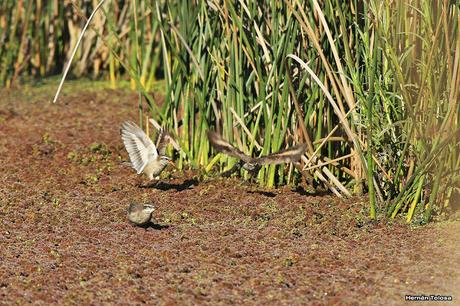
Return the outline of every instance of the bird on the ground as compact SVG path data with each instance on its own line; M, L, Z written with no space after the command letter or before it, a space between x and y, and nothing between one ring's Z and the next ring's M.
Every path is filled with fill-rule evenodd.
M298 162L307 149L306 144L303 143L281 151L264 156L258 157L252 157L248 156L233 146L228 142L222 138L222 136L212 131L208 131L207 134L209 140L212 146L218 151L223 153L240 159L240 162L236 164L233 168L225 172L223 175L226 176L230 175L240 167L248 171L253 175L264 165L269 164L276 164Z
M128 209L128 217L129 221L136 225L141 226L146 225L151 222L152 217L152 213L153 213L155 209L153 205L149 204L133 203L131 203Z
M134 123L126 120L121 126L120 133L125 147L128 152L131 166L136 170L138 174L144 173L151 181L160 174L168 164L168 163L174 165L170 157L165 155L166 146L171 138L170 134L163 129L160 129L155 145L145 132Z

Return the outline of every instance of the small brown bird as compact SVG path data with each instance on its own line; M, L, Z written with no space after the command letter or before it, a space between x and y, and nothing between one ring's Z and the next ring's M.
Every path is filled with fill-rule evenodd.
M169 163L173 165L174 164L169 157L165 155L166 146L171 137L167 131L160 129L155 146L150 138L146 135L144 131L138 127L134 122L126 121L121 126L120 133L125 147L129 155L132 167L136 170L138 174L144 173L151 181L160 174Z
M208 131L207 134L209 140L213 147L218 151L231 156L239 158L242 161L238 164L253 174L259 170L262 165L271 164L277 164L294 162L298 162L306 150L306 144L300 144L284 150L264 156L254 158L246 155L242 152L223 139L222 136L212 131ZM233 168L226 172L237 170Z
M153 213L155 209L153 205L149 204L131 203L128 209L128 217L129 221L136 225L142 226L147 224L151 221L152 217L152 213Z

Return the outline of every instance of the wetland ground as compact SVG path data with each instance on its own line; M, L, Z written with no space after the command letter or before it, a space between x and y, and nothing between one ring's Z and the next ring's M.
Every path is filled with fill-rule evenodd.
M177 304L344 305L402 305L406 294L450 294L458 305L460 282L459 221L448 221L412 228L399 221L368 221L364 207L365 197L341 200L329 195L312 195L290 186L266 190L238 179L200 178L193 172L178 173L169 167L161 184L154 188L140 188L143 180L119 161L127 156L118 133L123 120L137 120L137 95L120 90L95 90L72 85L55 105L50 104L52 91L44 89L1 90L0 103L0 304L98 304L102 303L172 305ZM153 202L157 209L154 215L159 226L140 228L127 223L126 209L131 201Z

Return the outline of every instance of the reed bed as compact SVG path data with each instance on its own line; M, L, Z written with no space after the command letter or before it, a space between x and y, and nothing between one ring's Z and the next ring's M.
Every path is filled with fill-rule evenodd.
M0 82L9 87L25 75L44 76L61 71L69 60L88 17L97 5L102 4L84 35L70 67L73 76L89 75L109 80L114 88L120 79L130 79L131 87L139 92L139 122L145 126L147 118L153 118L155 124L167 126L177 137L182 150L177 159L179 167L200 168L207 172L228 170L237 160L214 152L206 138L207 129L216 130L242 151L253 156L272 153L299 142L306 142L308 149L300 165L266 166L259 171L257 179L263 185L270 187L283 184L300 183L313 189L326 189L338 196L367 193L369 197L369 214L374 219L379 212L392 218L402 214L408 222L422 223L449 210L454 197L459 193L459 96L460 20L459 3L450 1L352 1L345 3L335 0L236 1L106 1L7 1L0 5ZM165 103L159 104L149 92L157 79L165 79Z

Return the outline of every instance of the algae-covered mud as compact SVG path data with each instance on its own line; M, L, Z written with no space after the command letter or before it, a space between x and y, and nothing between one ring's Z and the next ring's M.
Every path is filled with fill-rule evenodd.
M428 295L451 296L458 304L460 254L458 236L460 225L458 221L433 223L423 227L411 228L399 221L370 221L362 203L366 198L338 199L331 195L310 194L301 187L290 186L268 190L236 178L224 179L188 170L182 173L167 167L159 185L141 189L145 181L120 162L128 157L119 136L119 124L125 120L136 120L137 95L113 90L88 91L81 88L63 96L61 102L55 105L49 103L51 94L42 90L27 92L2 90L0 101L0 304L57 303L99 304L103 303L192 304L344 304L405 304L407 295ZM154 204L156 209L153 215L156 225L135 228L126 218L126 208L134 201Z

